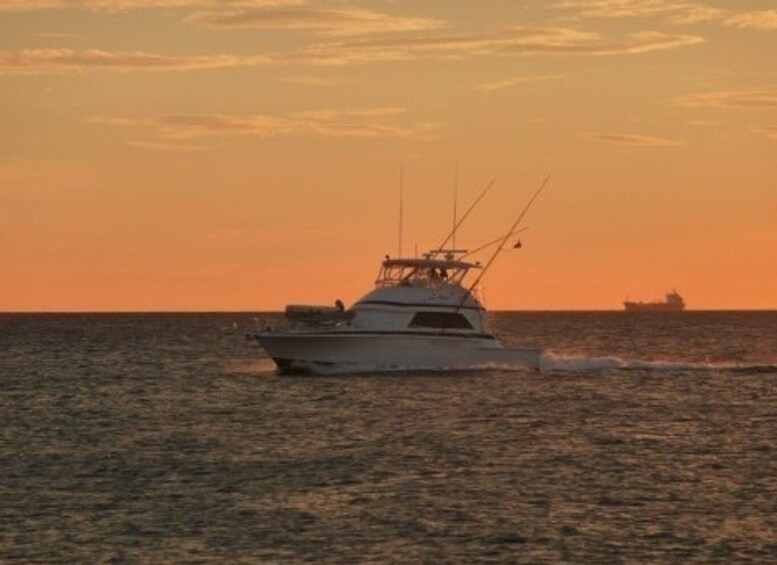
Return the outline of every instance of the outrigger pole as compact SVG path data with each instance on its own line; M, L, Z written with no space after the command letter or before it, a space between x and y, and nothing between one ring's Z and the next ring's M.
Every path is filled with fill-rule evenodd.
M523 218L550 180L550 175L548 175L538 189L536 190L507 233L501 240L500 244L476 279L468 290L468 293L463 296L459 307L470 294L488 270L504 247L508 239L515 233L518 226Z
M470 206L458 222L455 223L453 229L436 249L441 252L444 248L444 247L451 239L455 234L458 228L461 226L468 216L487 193L493 187L496 182L497 178L494 177Z

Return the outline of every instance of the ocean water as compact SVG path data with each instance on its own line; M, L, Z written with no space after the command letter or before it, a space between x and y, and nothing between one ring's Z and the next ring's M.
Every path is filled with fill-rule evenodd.
M277 317L255 314L0 315L0 562L505 562L777 562L777 312L688 312L678 315L632 315L613 313L504 313L494 317L506 344L545 348L541 372L512 369L444 373L297 377L276 376L271 363L244 333Z

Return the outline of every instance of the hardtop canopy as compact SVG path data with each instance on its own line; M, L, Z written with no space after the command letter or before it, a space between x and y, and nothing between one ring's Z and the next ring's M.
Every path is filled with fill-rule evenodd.
M452 259L411 258L398 258L394 259L385 259L382 264L384 268L393 268L397 267L414 268L424 268L429 269L434 268L450 270L467 270L473 268L481 268L480 263L473 263Z
M437 287L443 284L461 284L469 269L481 269L480 263L471 263L457 259L453 253L448 253L442 258L436 258L437 252L431 252L420 258L386 258L382 263L382 267L376 281L377 286L403 286L426 287Z

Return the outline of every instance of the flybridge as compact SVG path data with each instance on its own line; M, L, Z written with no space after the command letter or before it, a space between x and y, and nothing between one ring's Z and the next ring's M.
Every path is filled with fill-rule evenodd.
M444 284L460 284L470 269L480 269L479 263L470 263L456 258L457 255L465 255L467 250L433 250L424 254L423 258L400 258L392 259L388 256L383 262L376 281L376 286L381 287L395 286L434 287Z

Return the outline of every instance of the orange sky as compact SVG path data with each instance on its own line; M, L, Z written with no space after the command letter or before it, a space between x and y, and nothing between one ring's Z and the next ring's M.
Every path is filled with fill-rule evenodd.
M548 172L552 182L527 218L522 249L504 253L484 280L488 306L495 309L618 309L623 298L655 299L676 286L691 308L777 308L777 10L773 1L565 0L353 0L0 0L0 311L241 310L281 309L285 303L353 301L370 288L383 254L396 254L399 170L405 167L405 251L434 246L450 227L455 165L459 167L460 210L496 175L497 186L460 232L459 243L472 247L501 235Z

